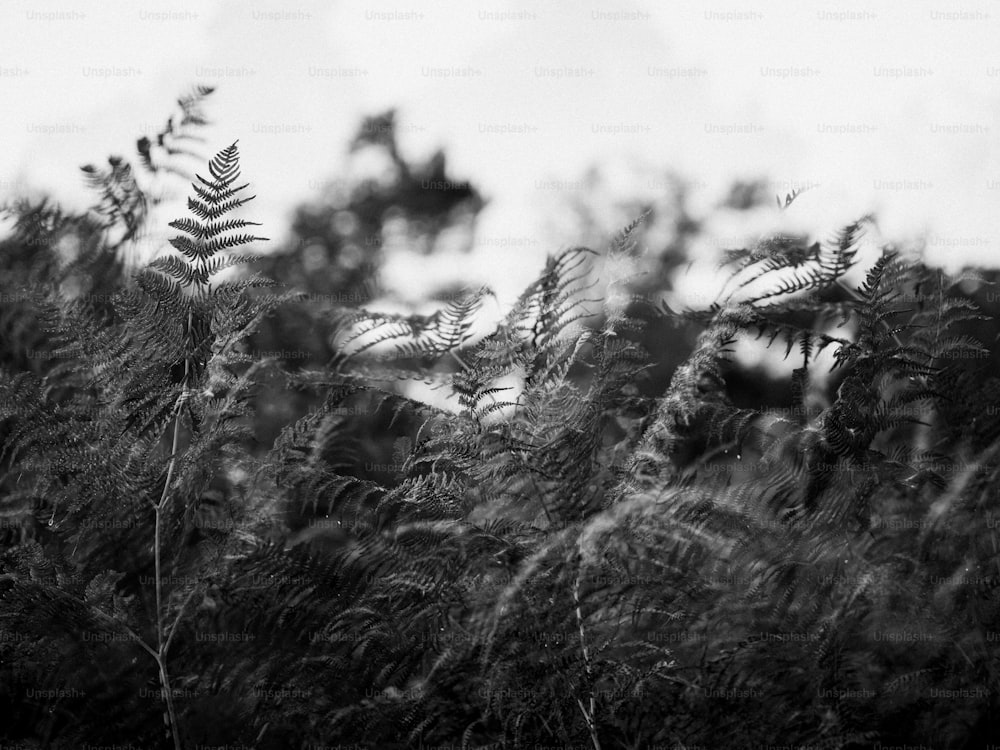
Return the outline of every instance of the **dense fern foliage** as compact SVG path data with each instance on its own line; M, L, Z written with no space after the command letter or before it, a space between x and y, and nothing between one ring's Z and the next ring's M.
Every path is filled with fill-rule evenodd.
M218 153L192 185L188 217L173 221L172 249L118 286L108 306L67 290L59 263L22 275L24 305L5 318L27 348L46 346L45 367L6 349L0 388L0 507L5 522L0 570L0 668L5 740L26 747L430 747L980 747L996 737L1000 559L995 535L1000 427L994 379L980 366L985 349L956 331L978 312L952 289L958 281L888 248L850 285L867 219L815 244L775 237L727 255L731 281L708 309L677 312L640 296L608 293L609 270L630 258L631 226L603 253L575 247L550 257L538 278L485 334L474 334L489 288L461 294L431 315L397 315L353 307L325 311L335 355L327 366L292 367L253 354L245 344L265 318L287 300L256 275L225 273L251 261L235 250L263 241L240 212L247 201L236 143ZM792 361L793 407L780 411L735 406L727 388L737 342L761 337ZM704 331L661 398L640 395L653 358L639 343L650 322L697 322ZM276 383L315 395L319 407L285 426L271 446L257 444L252 417ZM105 176L108 224L130 234L137 192L118 171ZM434 407L407 397L399 385L415 379L446 389L455 408ZM391 438L392 453L373 463L366 438L374 429ZM45 327L33 340L22 318L31 312ZM828 354L839 379L821 370Z

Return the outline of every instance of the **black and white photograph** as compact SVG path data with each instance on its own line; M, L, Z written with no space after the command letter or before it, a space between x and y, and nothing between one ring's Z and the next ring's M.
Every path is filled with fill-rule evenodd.
M10 0L0 5L0 733L0 750L1000 750L1000 5L994 0L801 0Z

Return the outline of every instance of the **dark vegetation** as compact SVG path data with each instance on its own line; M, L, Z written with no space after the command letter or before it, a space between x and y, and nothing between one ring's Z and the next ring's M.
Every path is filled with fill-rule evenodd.
M982 747L996 737L1000 611L997 481L1000 422L993 339L991 273L953 278L886 247L856 286L844 283L870 220L862 219L825 242L775 236L726 255L730 292L708 308L677 313L652 299L657 279L624 278L615 303L600 293L601 263L630 261L643 228L636 222L600 252L575 247L558 253L487 336L470 335L489 290L467 290L427 316L380 314L344 293L376 294L385 217L403 217L430 251L443 226L473 219L484 201L472 187L423 194L427 175L450 183L443 155L412 165L396 149L390 113L363 124L357 146L385 149L396 168L391 183L354 185L327 204L298 211L293 245L262 258L238 252L262 241L243 207L250 199L236 143L222 150L193 179L187 217L173 221L172 249L131 275L122 261L155 202L139 178L176 167L203 118L199 89L157 138L139 141L139 174L122 158L85 171L99 194L93 212L69 216L49 200L23 200L7 207L13 228L0 247L0 707L3 741L21 747L76 748L89 744L146 747L592 747ZM795 366L781 400L731 358L732 345L744 336L769 342ZM438 383L457 399L454 412L409 399L401 385L414 379ZM837 377L825 393L815 362L822 351L834 352ZM661 383L664 362L683 345L684 352ZM308 352L294 361L261 353L277 350ZM755 192L744 188L730 200L749 205Z

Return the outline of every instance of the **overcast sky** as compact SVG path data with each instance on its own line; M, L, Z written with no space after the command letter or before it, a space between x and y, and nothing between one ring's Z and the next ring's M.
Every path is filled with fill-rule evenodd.
M492 201L482 216L478 250L467 259L440 259L440 269L421 260L423 273L453 271L490 280L500 291L515 290L537 271L544 253L559 249L545 233L546 215L592 163L606 163L679 170L700 185L699 200L712 202L731 178L764 175L778 194L800 184L818 184L796 208L820 231L875 209L886 231L896 237L931 230L930 259L1000 261L1000 117L1000 3L878 3L586 2L401 2L42 2L30 1L2 4L0 189L7 194L25 184L47 188L71 203L82 199L78 166L116 152L132 155L135 136L160 128L174 98L197 82L219 86L207 109L216 124L208 133L212 152L240 138L244 170L259 197L255 212L277 237L289 207L338 174L347 141L362 115L398 106L403 150L417 159L443 145L456 178L472 178ZM397 278L417 271L401 258Z

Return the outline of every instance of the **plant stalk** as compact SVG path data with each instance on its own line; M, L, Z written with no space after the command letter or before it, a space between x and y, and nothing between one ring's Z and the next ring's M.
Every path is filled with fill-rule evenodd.
M601 750L601 746L597 732L596 723L596 703L593 691L593 677L590 660L585 638L585 633L579 595L581 578L579 569L573 591L575 606L575 610L578 626L582 653L588 681L589 703L589 711L584 705L583 701L577 698L577 703L585 720L590 735L594 750Z

